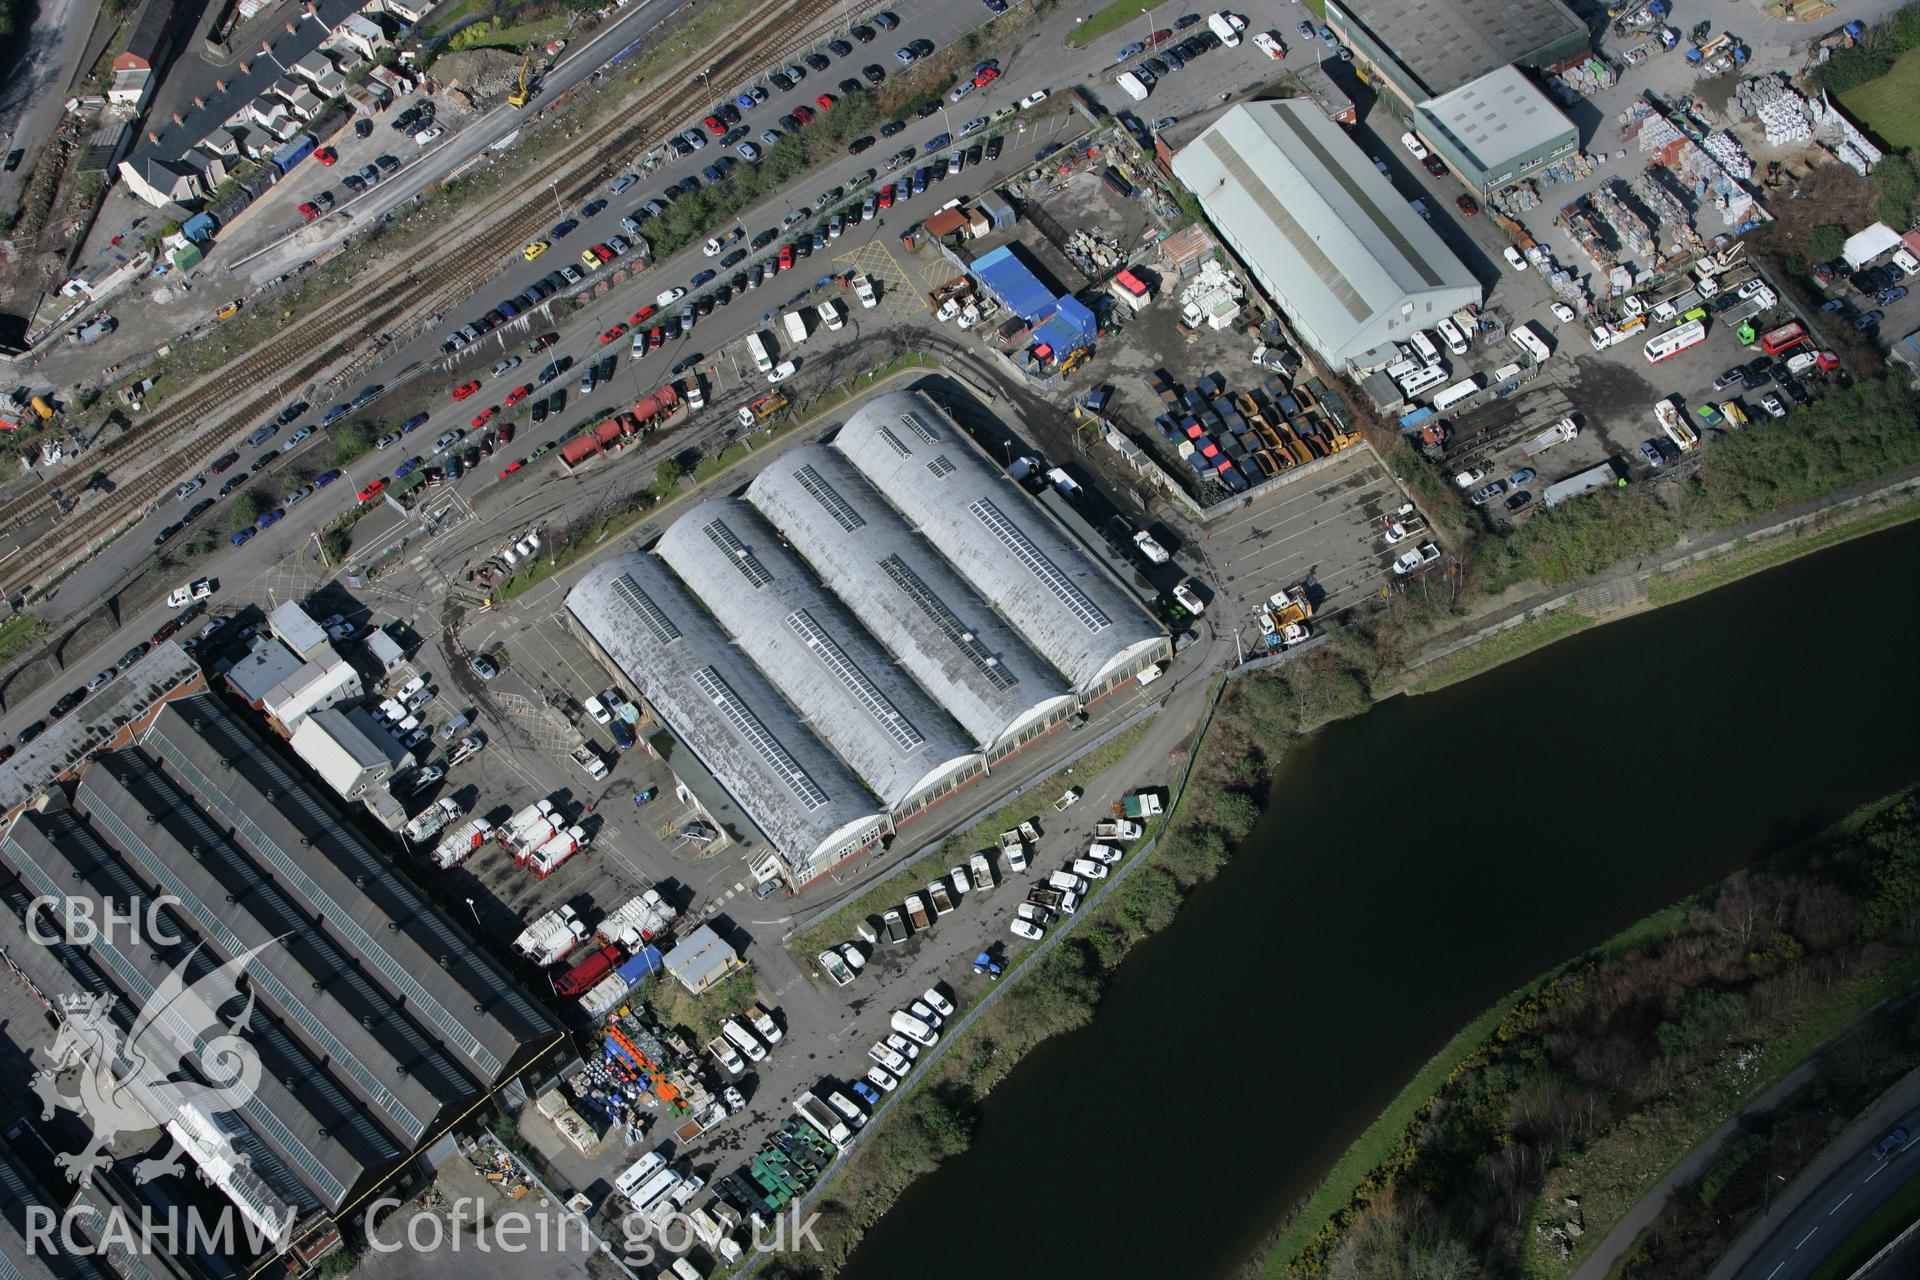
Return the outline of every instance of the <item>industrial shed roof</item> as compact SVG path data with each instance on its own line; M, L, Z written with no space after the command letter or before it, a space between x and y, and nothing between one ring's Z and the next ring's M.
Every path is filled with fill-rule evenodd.
M1495 173L1519 159L1577 134L1573 123L1526 75L1513 66L1503 66L1419 106L1433 127L1445 134L1482 173Z
M930 786L977 761L978 754L950 718L895 663L892 657L779 539L754 509L738 498L722 498L695 505L663 533L656 550L813 729L889 807L899 808Z
M139 743L144 753L163 763L202 809L218 824L230 827L250 860L308 913L326 917L331 933L354 958L407 1003L409 1010L479 1079L494 1085L518 1067L521 1051L542 1046L557 1030L551 1018L493 961L394 870L389 859L371 849L322 795L294 774L213 697L202 693L168 704Z
M864 623L882 639L903 666L987 750L1072 701L1066 685L1006 622L891 508L841 454L823 445L809 445L785 453L752 482L745 494Z
M1476 279L1351 140L1310 101L1295 99L1237 105L1174 157L1174 174L1197 195L1214 225L1311 344L1336 367L1383 342L1426 326L1481 297Z
M1056 295L1026 264L1011 245L1001 245L983 255L971 264L975 276L991 289L1012 312L1031 322L1049 315L1054 311Z
M846 766L822 742L655 557L637 551L606 559L584 575L567 597L567 607L601 651L621 669L682 742L760 828L800 881L811 879L816 863L885 818L884 810Z
M328 1079L315 1056L294 1038L277 1016L255 1005L247 1038L261 1059L258 1082L250 1092L237 1090L225 1100L248 1128L305 1185L316 1202L337 1211L367 1172L404 1157L406 1152ZM28 888L61 901L87 902L97 912L104 903L138 911L143 919L152 900L140 881L110 853L98 834L71 808L22 815L0 843L10 863ZM143 1010L174 974L176 964L187 963L189 980L197 980L221 963L208 952L182 948L166 953L149 943L130 943L103 930L85 949L132 1009ZM149 1106L159 1122L175 1118L170 1107ZM149 1103L147 1090L135 1089L135 1096Z
M1352 22L1366 29L1430 95L1443 94L1499 67L1513 63L1534 66L1556 54L1576 52L1588 39L1588 26L1561 0L1337 0L1335 22Z
M1165 644L1165 635L1132 599L1043 515L1027 495L981 454L936 404L923 393L902 391L877 396L854 413L832 443L984 597L1080 690L1091 689L1145 653Z

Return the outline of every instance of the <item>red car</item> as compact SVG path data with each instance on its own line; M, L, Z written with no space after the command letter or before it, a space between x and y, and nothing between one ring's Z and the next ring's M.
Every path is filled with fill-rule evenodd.
M985 87L999 78L1000 73L997 69L989 67L983 70L975 77L973 82L976 87Z
M512 423L506 423L499 429L498 436L498 442L502 444L510 443L514 434L515 428Z
M591 246L591 251L599 260L603 264L610 262L617 256L608 245L602 243Z
M358 499L363 504L372 500L381 494L386 487L386 481L383 477L374 480L359 492Z
M817 96L815 100L816 104L823 110L830 110L835 104L836 100L834 96L830 94L824 93Z
M525 460L521 459L513 462L499 472L499 478L504 479L525 467Z
M211 474L218 475L222 473L239 461L239 455L235 452L230 452L212 463L210 468Z
M1476 216L1479 211L1479 207L1476 201L1469 195L1463 194L1456 199L1456 205L1465 216Z
M462 401L471 396L480 389L481 383L477 380L472 380L453 389L450 396L456 401Z
M529 342L529 352L536 354L545 350L558 341L558 334L549 332Z
M782 247L778 260L779 269L783 271L791 269L794 264L794 247L791 243Z
M316 160L322 165L331 166L337 159L337 154L332 147L322 147L313 153Z
M657 326L650 329L646 336L646 352L649 353L663 345L664 339L663 329Z
M714 136L720 136L725 134L727 130L726 124L716 115L709 115L703 119L703 124Z
M297 208L303 219L311 220L319 217L319 209L311 202L303 202Z
M182 623L181 619L175 618L163 623L150 639L150 643L159 644L170 637L181 629Z
M471 426L476 429L481 427L500 412L500 407L496 405L486 408L472 419Z
M631 316L627 323L631 326L637 326L643 323L656 312L657 308L650 304L642 307Z
M893 202L893 187L889 185L880 189L877 200L877 208L882 209L890 208Z
M811 108L801 104L793 109L792 115L803 125L811 121L816 113Z
M603 344L608 344L618 340L626 331L627 326L622 323L616 323L600 335L599 341Z
M533 384L523 384L508 394L505 401L507 405L516 405L533 393Z

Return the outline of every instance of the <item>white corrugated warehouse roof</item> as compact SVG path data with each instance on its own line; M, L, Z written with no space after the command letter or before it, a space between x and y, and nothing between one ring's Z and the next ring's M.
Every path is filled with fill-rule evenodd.
M892 808L899 808L933 784L981 761L978 753L954 723L788 549L754 509L735 497L698 503L673 523L660 538L657 552L821 738Z
M809 445L783 454L750 484L745 494L913 676L986 750L1072 704L1069 688L1004 620L887 504L841 454L823 445Z
M1419 105L1429 124L1450 139L1464 155L1486 173L1495 173L1517 160L1577 134L1571 120L1519 69L1509 64Z
M1081 691L1089 690L1168 642L1165 634L1134 601L1040 511L1030 497L995 467L929 398L917 392L892 392L869 401L851 416L832 443L934 548Z
M731 642L718 625L653 556L636 551L608 558L585 574L567 597L567 608L610 660L616 663L687 748L756 823L788 863L796 880L804 882L840 847L886 821L885 811Z
M1309 343L1333 366L1388 340L1404 337L1481 298L1479 283L1356 145L1308 99L1239 104L1174 156L1174 173L1200 200L1211 222Z

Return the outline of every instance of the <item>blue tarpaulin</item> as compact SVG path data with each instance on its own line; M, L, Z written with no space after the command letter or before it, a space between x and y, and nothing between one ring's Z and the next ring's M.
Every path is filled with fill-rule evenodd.
M664 966L661 952L655 947L649 945L643 947L617 970L618 976L625 980L630 988L650 974L659 970Z

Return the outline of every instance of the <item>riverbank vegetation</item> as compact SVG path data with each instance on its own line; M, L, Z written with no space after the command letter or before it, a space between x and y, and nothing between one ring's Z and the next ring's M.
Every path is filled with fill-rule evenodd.
M1281 752L1299 735L1366 705L1369 692L1329 645L1302 660L1226 685L1210 729L1199 744L1188 785L1160 831L1156 846L1096 908L1083 914L1074 931L997 995L970 1030L949 1045L942 1057L909 1085L915 1091L848 1159L817 1201L820 1254L783 1254L770 1261L766 1274L777 1277L830 1276L840 1269L865 1233L911 1182L967 1148L982 1100L1028 1051L1049 1037L1076 1029L1091 1019L1111 974L1136 944L1169 925L1186 895L1218 874L1260 818L1260 807ZM815 931L803 946L813 946L828 934Z
M1407 1257L1455 1260L1445 1274L1460 1276L1568 1273L1666 1170L1762 1090L1920 975L1920 800L1911 792L1872 808L1816 840L1728 880L1555 972L1519 995L1411 1118L1338 1210L1323 1220L1303 1211L1249 1268L1251 1275L1289 1277L1403 1275ZM1792 1158L1811 1159L1829 1133L1889 1081L1920 1062L1920 1026L1908 1014L1869 1019L1824 1056L1820 1085L1752 1140L1737 1141L1638 1243L1623 1272L1632 1278L1702 1273L1754 1211L1768 1176Z

